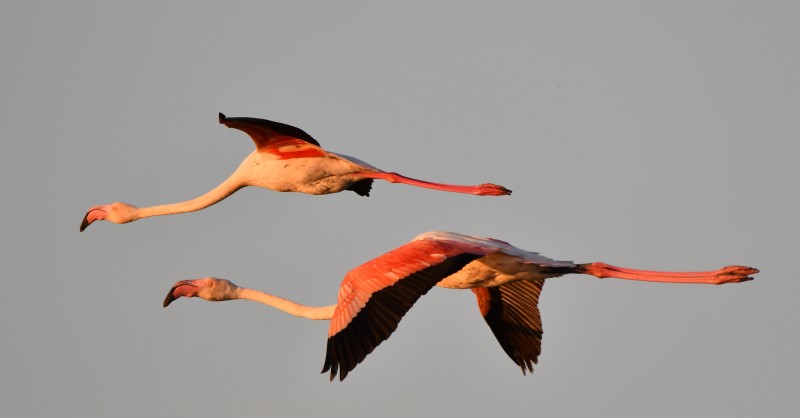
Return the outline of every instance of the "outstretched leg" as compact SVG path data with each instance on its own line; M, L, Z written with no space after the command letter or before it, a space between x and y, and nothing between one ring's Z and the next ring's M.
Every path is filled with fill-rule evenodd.
M656 282L700 284L714 284L735 283L753 280L750 275L758 273L758 269L742 266L727 266L719 270L700 272L666 272L631 269L613 266L603 263L578 264L575 273L588 274L600 278L612 278Z
M364 172L355 174L356 176L364 178L382 179L394 183L400 183L420 187L444 191L469 194L494 196L507 195L511 194L511 190L499 185L488 183L475 186L468 186L437 183L414 179L396 173L380 172Z

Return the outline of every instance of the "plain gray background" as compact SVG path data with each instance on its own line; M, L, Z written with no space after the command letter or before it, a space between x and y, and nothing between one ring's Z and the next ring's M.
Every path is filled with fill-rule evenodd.
M2 302L0 306L0 416L86 417L349 416L534 416L557 417L794 416L800 407L797 256L800 8L794 1L532 2L38 2L0 2L2 169ZM730 264L751 265L762 269L755 282L721 286L668 285L574 276L548 281L540 303L545 327L543 352L534 375L525 377L506 356L479 315L472 292L434 289L407 314L395 334L339 384L320 374L328 322L311 322L253 303L182 300L163 310L161 300L175 280L213 275L309 304L333 304L341 278L349 269L434 228L495 237L553 258L662 270L707 270ZM226 178L253 147L249 137L216 123L219 110L230 116L262 117L300 126L331 150L358 157L381 168L428 180L465 184L495 182L515 190L509 198L474 197L377 182L369 199L349 193L317 197L247 188L205 211L117 225L101 222L78 234L79 221L90 206L120 200L141 206L181 201L202 194Z

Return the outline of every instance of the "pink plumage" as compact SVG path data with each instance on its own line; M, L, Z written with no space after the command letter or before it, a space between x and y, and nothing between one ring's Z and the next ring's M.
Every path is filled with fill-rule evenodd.
M570 273L587 274L601 278L608 277L657 282L718 284L748 281L758 270L750 267L730 266L718 270L703 272L663 272L616 267L603 263L576 264L570 261L558 261L513 246L503 241L448 232L435 231L423 234L403 245L355 268L347 273L341 284L335 306L309 307L260 291L239 287L224 279L210 278L180 281L173 286L163 303L165 307L178 297L200 297L207 300L249 299L272 306L292 314L312 319L330 319L330 324L323 372L330 372L331 381L338 375L342 380L371 352L391 335L404 315L419 298L435 286L458 289L471 289L476 296L479 310L506 354L525 372L532 372L541 351L542 323L537 304L545 280Z

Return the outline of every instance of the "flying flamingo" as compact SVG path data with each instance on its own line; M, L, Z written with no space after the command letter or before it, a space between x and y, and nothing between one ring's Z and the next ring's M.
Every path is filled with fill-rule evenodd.
M299 192L311 194L327 194L350 190L362 196L368 196L374 179L451 192L490 196L509 195L512 191L504 187L488 183L475 186L464 186L429 182L410 178L393 172L385 172L355 158L322 149L317 141L301 129L281 123L262 119L242 117L229 118L220 112L218 121L230 128L242 130L252 138L256 148L229 178L215 188L203 195L185 202L140 208L123 202L94 206L89 209L81 223L80 230L84 230L94 221L103 220L121 224L148 217L197 211L219 202L243 187L256 186L282 192Z
M617 267L602 263L576 264L570 261L558 261L520 249L500 240L439 231L419 235L407 244L365 263L347 273L340 286L336 305L317 307L305 306L261 291L240 287L227 280L211 277L175 282L164 300L164 308L179 297L198 297L210 301L245 299L262 303L304 318L330 321L323 373L330 371L331 382L339 372L340 381L394 331L403 316L419 298L434 286L457 289L471 289L477 297L478 308L505 352L525 372L532 372L541 351L542 325L537 303L545 279L572 273L632 280L657 282L714 284L735 283L751 280L757 269L743 266L730 266L708 272L660 272Z

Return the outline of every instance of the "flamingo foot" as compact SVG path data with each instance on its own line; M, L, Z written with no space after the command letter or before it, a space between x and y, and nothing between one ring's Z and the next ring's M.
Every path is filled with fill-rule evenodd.
M490 183L486 183L477 186L473 194L481 196L496 196L509 195L513 192L511 190L504 187L503 186Z
M727 266L722 268L719 273L714 276L719 281L715 284L736 283L749 281L755 279L749 275L752 275L760 272L755 268L743 266Z

